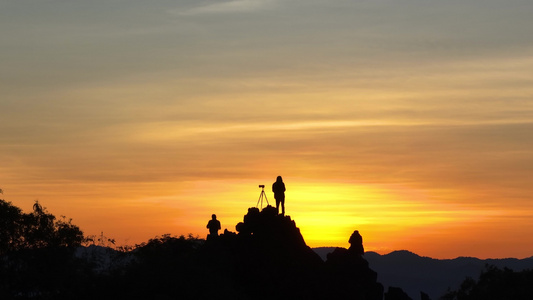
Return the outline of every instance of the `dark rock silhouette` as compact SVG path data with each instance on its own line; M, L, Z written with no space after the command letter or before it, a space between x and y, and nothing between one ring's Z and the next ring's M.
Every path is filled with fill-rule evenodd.
M330 298L363 299L382 299L383 295L382 285L376 282L376 273L368 268L368 264L362 257L362 238L356 230L352 236L352 246L348 249L338 248L328 261L324 262L311 248L307 246L299 229L291 217L277 214L277 209L271 206L267 206L261 212L257 207L249 208L242 221L236 225L237 235L226 231L219 239L207 241L203 249L205 257L211 261L211 265L217 265L224 269L231 265L235 286L239 286L245 298L256 299L268 299L272 298L281 299L326 299Z
M330 295L337 297L347 296L351 299L382 299L383 295L383 286L377 282L377 273L370 269L367 261L363 258L364 250L362 242L362 237L356 229L349 239L351 245L349 249L341 248L337 248L331 253L327 254L327 259L325 263L328 271L329 278L328 285L331 289Z
M315 297L316 291L311 283L318 276L323 263L319 257L306 244L299 230L289 216L278 215L275 207L267 206L261 211L257 208L250 208L243 221L235 226L239 234L236 235L225 233L216 241L206 243L206 249L213 258L220 260L229 260L236 271L235 276L236 281L251 298L265 299L285 295L284 297L301 297L311 299Z
M397 287L389 287L387 291L384 296L384 300L412 300L401 288Z
M319 258L305 243L304 239L295 223L290 216L277 215L277 209L269 205L260 212L258 208L254 207L248 209L248 213L244 216L244 220L236 225L236 229L240 236L253 236L253 240L262 244L266 247L275 248L274 251L283 250L289 251L304 250L309 253L313 252L313 258Z
M364 255L364 250L362 237L358 231L356 230L351 235L349 240L350 246L348 250L357 255Z

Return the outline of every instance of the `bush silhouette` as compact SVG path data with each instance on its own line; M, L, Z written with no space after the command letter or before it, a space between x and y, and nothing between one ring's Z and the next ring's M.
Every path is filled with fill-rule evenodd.
M491 300L509 299L518 300L526 300L533 299L533 270L525 270L517 272L507 268L500 269L494 266L486 266L486 268L481 274L478 281L471 278L466 278L463 282L458 290L449 292L442 296L440 300L478 300L476 299Z
M73 256L74 251L82 242L84 238L81 230L64 217L57 218L36 202L31 213L23 213L21 209L4 200L0 200L0 263L0 299L81 299L77 296L86 290L83 286L91 280L85 280L87 273L82 271L84 267Z
M44 208L36 201L33 207L33 212L29 213L23 213L21 209L4 200L0 200L0 255L25 249L31 249L53 247L71 247L80 246L84 239L83 233L78 226L72 224L72 221L62 217L58 219Z

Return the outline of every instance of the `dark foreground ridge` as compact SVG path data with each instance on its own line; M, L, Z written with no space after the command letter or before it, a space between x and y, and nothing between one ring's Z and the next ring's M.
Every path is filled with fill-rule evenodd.
M79 228L64 218L57 219L36 201L33 213L24 213L9 202L0 199L0 299L201 299L308 299L411 300L402 289L411 281L423 283L417 287L425 289L431 287L413 271L417 263L412 259L416 255L400 251L401 266L389 261L385 265L398 270L407 281L387 284L387 291L376 281L377 276L363 257L364 250L361 236L357 230L349 238L350 248L333 248L324 261L307 246L294 221L288 216L278 215L276 208L268 206L264 209L250 208L241 223L236 226L237 232L226 231L218 237L219 223L209 226L213 234L206 240L193 237L163 235L135 247L113 249L114 240L101 237L85 237ZM457 290L448 290L439 300L499 300L503 299L526 300L533 299L533 270L514 271L505 267L487 266L477 281L466 277ZM429 300L430 296L417 288L411 292L413 299ZM372 266L380 270L382 280L387 273L374 262ZM366 253L367 260L372 261L372 253ZM424 268L425 277L433 271Z
M290 216L278 215L276 207L268 206L261 211L257 208L250 208L240 223L235 226L237 232L226 231L219 236L213 234L206 240L193 237L172 237L168 235L154 239L133 249L118 251L108 247L97 246L81 247L81 231L69 223L54 221L54 217L39 206L30 214L25 214L8 202L2 201L1 213L5 224L0 227L0 299L339 299L382 300L384 295L382 285L377 282L377 274L368 267L368 263L363 257L362 238L356 230L350 238L350 249L338 248L329 254L325 262L306 244L298 228ZM49 236L55 237L51 241L59 240L72 235L66 242L49 243ZM39 243L21 243L37 236Z

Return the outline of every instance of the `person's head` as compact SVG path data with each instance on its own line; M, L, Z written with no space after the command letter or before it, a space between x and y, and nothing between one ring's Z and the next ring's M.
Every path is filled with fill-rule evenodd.
M212 219L215 220L216 220L216 214L212 214Z
M282 177L281 176L277 176L276 182L277 181L278 182L282 182Z

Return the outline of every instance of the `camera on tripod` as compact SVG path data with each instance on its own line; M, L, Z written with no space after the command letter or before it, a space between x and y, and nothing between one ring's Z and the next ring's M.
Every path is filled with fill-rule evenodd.
M269 204L266 195L265 190L264 192L265 185L259 185L259 188L262 188L262 190L259 197L258 202L257 201L256 207L260 207L261 210L263 207L263 200L265 200L267 204L267 207Z

